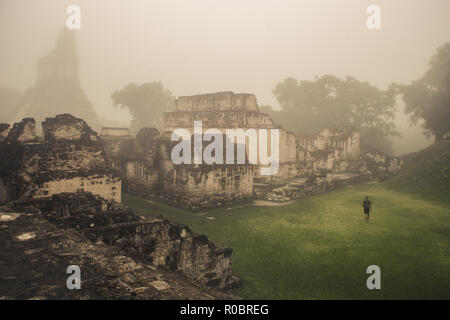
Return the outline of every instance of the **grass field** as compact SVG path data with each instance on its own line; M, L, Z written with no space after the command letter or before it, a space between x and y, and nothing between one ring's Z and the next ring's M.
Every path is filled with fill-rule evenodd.
M187 224L194 231L205 234L211 239L233 249L233 273L243 280L243 285L234 292L247 299L423 299L437 298L450 299L450 200L445 198L430 201L412 194L395 191L384 184L373 184L369 183L345 188L299 200L289 205L274 207L262 207L251 205L228 209L217 209L198 215L128 195L123 196L124 203L143 213L160 214L169 219ZM373 264L381 267L381 290L368 290L366 286L366 267ZM364 195L369 195L375 206L370 222L366 224L360 208Z

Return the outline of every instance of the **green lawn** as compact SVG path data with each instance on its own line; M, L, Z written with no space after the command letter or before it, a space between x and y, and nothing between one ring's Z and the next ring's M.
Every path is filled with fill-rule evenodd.
M381 184L362 184L299 200L289 205L276 207L261 207L250 205L229 209L218 209L198 215L128 195L123 195L124 203L143 213L160 214L169 219L187 224L194 231L205 234L211 239L233 249L233 273L243 280L243 285L234 292L247 299L419 299L437 298L450 299L450 200L430 201L405 193L394 191ZM366 285L366 267L373 264L381 267L381 290L367 290ZM375 207L370 222L366 224L360 208L364 195L369 195ZM215 217L211 221L205 217Z

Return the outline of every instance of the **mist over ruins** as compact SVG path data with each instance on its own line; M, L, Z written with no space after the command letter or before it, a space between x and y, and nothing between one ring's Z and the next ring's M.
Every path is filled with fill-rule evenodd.
M436 218L449 212L445 201L449 188L450 43L444 43L434 51L427 70L421 78L407 84L393 83L383 88L350 76L340 77L326 74L307 81L288 77L276 84L272 92L279 106L260 104L256 93L226 89L210 92L199 86L196 94L176 96L160 82L145 82L126 78L108 97L110 112L124 111L129 119L105 120L84 90L81 80L76 32L62 29L52 50L37 61L35 83L23 92L7 85L0 88L0 241L5 246L0 252L1 276L0 299L208 299L231 300L245 298L308 298L307 294L291 284L294 280L306 287L313 298L341 297L336 288L341 288L339 275L330 281L330 294L312 290L331 267L341 268L351 283L347 270L369 264L369 258L382 260L385 266L397 256L407 262L395 242L435 255L436 274L442 274L449 257L443 258L449 240L442 240L449 224ZM399 155L393 142L399 138L398 113L410 119L411 123L423 129L429 140L411 152ZM362 222L361 201L368 195L380 209L379 220ZM67 266L82 266L82 290L67 290ZM419 225L408 226L410 210L413 216L433 224L422 228L432 231L432 239L416 244ZM365 241L384 254L352 254L364 246ZM441 279L443 290L436 293L437 298L447 295L448 283ZM387 242L395 249L391 256L384 251ZM425 212L434 212L435 218L423 218ZM341 296L355 298L354 289ZM403 296L395 292L386 298ZM399 100L404 110L399 112ZM439 243L437 249L429 244Z
M14 115L6 120L15 121L19 121L25 117L30 117L35 118L38 123L42 121L47 117L63 113L68 113L78 116L82 116L93 128L99 128L100 124L98 117L82 88L79 77L79 64L75 39L75 33L66 29L62 29L56 41L55 47L48 55L40 59L37 64L36 79L34 86L27 89L19 101L16 106L6 105L4 107L10 109L15 106Z

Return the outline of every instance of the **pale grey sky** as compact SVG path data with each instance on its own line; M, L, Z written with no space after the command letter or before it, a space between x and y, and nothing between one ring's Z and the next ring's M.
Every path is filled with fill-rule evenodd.
M36 61L53 49L57 35L67 20L66 8L70 3L81 6L81 30L76 31L82 85L100 117L126 124L129 119L126 111L112 108L110 93L132 81L138 83L160 81L176 96L222 91L248 92L256 94L260 105L265 104L277 105L271 91L279 81L289 76L299 79L312 79L315 75L332 74L339 76L351 75L383 88L391 82L408 82L422 76L435 49L450 39L450 1L445 0L234 0L104 0L0 0L0 85L12 86L22 90L34 84ZM381 6L381 30L371 31L366 28L366 8L372 4ZM404 119L399 119L400 126L405 126Z

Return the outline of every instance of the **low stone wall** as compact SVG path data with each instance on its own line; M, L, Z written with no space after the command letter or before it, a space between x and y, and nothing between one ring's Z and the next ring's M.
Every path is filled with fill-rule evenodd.
M204 195L196 197L191 196L187 194L161 192L160 194L156 194L155 197L159 200L182 209L187 209L196 212L208 209L227 206L230 206L248 203L253 199L253 194L249 195L235 195L220 194ZM139 196L139 192L137 195Z

